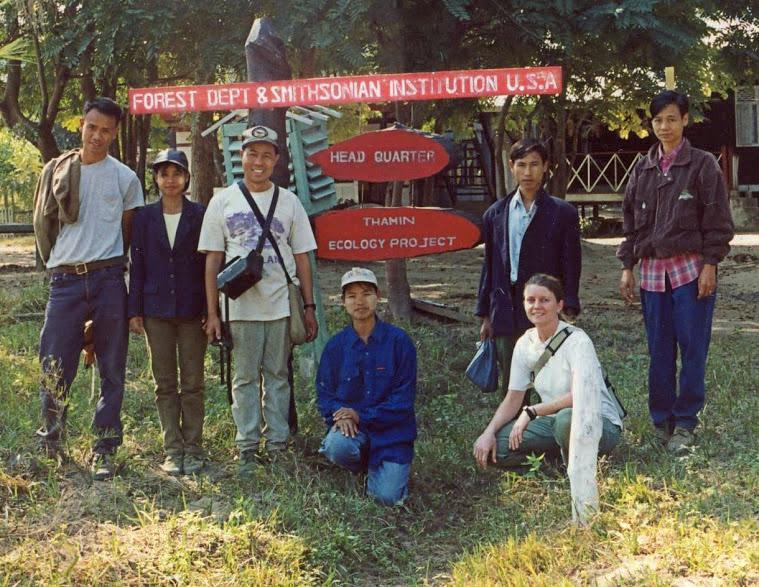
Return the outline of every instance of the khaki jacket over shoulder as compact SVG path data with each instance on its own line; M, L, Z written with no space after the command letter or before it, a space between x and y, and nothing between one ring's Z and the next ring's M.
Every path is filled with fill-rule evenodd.
M35 236L39 253L43 261L47 262L60 230L61 224L70 224L77 221L79 212L79 190L81 174L81 160L79 156L80 149L74 149L66 152L56 158L49 161L44 167L38 180L34 196L33 223Z
M728 254L734 231L725 182L720 168L713 154L692 147L687 139L666 175L659 168L658 143L651 147L646 157L636 164L627 186L623 206L623 227L625 239L618 248L617 255L625 268L632 268L641 258L666 258L687 253L700 253L705 263L716 265Z

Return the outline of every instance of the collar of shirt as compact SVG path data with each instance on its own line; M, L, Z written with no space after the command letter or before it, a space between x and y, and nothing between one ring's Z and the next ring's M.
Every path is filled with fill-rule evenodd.
M521 195L521 191L517 189L510 203L510 210L513 212L518 211L526 215L530 218L534 216L537 208L536 197L528 211L525 206Z
M682 149L686 139L683 138L677 147L667 154L664 153L662 144L659 143L658 153L660 166L665 173L667 172L674 162L677 156Z
M380 343L384 340L385 328L384 322L379 319L375 313L375 318L376 322L374 327L368 338L368 342L376 342ZM351 348L359 344L363 345L364 343L353 327L352 327L347 330L348 343Z

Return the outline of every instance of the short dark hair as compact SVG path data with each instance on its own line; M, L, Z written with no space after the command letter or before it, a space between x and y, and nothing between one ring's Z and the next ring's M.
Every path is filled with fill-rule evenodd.
M343 299L344 301L346 289L350 286L356 284L371 286L374 290L375 294L379 294L379 286L370 282L359 281L349 283L342 287L341 292L341 299Z
M650 104L650 108L651 117L655 117L666 107L671 104L676 104L680 112L681 117L689 112L689 101L688 97L675 91L668 90L660 93L653 98Z
M97 110L103 114L111 117L115 119L117 124L121 122L123 115L123 110L115 101L107 97L99 97L85 102L84 109L84 115L85 115L92 110Z
M564 292L561 280L551 275L541 273L537 273L530 277L525 284L525 291L528 286L533 285L544 287L554 294L558 303L564 299Z
M513 144L510 150L509 158L512 163L527 156L529 153L534 152L539 155L544 163L549 160L549 155L547 147L541 142L535 139L528 138L519 141Z

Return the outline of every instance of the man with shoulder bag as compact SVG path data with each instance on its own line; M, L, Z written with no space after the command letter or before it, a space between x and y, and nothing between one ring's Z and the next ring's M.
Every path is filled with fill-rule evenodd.
M229 327L234 365L232 379L232 413L237 429L236 440L242 465L256 461L263 437L269 453L284 450L290 434L288 419L292 391L288 379L288 360L293 343L304 342L292 339L291 328L297 325L297 315L291 321L291 300L300 286L304 310L305 341L313 340L317 333L309 252L317 247L305 210L295 194L272 183L270 179L279 156L278 134L268 127L256 126L246 131L241 150L244 178L213 196L205 215L198 248L206 254L205 284L208 303L208 316L205 329L211 343L222 338L222 324L218 306L219 290L227 295L229 313L223 317ZM221 271L225 256L229 263ZM294 298L296 309L300 302Z

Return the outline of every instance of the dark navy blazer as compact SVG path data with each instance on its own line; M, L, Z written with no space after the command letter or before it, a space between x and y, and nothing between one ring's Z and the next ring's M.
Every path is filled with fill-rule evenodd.
M531 326L524 311L521 293L527 280L536 273L546 273L561 279L565 294L564 307L580 312L579 283L581 268L581 254L579 216L574 206L549 194L542 188L535 199L537 210L525 233L521 244L517 282L514 287L519 299L513 299L510 277L511 269L508 228L509 205L517 190L490 206L483 215L483 236L485 244L485 254L479 287L476 314L481 317L490 315L494 336L520 335Z
M128 302L128 317L145 316L161 318L194 318L206 314L204 283L205 256L197 251L201 227L205 209L202 205L185 199L175 238L173 250L169 243L161 200L138 210L132 225L130 280Z

